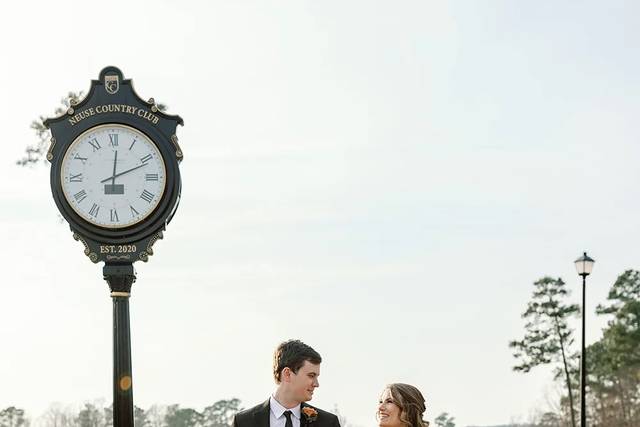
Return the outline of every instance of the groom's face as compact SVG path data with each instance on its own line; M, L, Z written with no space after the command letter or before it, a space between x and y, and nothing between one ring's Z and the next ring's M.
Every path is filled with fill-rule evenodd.
M312 399L315 388L319 386L318 378L320 374L320 364L314 364L306 360L297 373L290 372L289 379L289 387L292 395L297 401L302 402L310 401Z

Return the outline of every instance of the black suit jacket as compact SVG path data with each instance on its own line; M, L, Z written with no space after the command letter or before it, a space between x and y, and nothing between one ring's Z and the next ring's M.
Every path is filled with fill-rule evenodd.
M233 427L270 427L270 401L268 398L267 401L253 407L237 413L234 418L233 423ZM336 415L335 415L302 402L302 408L306 407L310 407L316 410L318 414L317 418L313 421L309 422L303 413L301 413L301 427L340 427L339 421Z

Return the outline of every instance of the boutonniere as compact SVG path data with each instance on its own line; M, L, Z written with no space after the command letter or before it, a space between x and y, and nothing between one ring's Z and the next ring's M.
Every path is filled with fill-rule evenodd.
M318 415L318 412L314 408L307 406L306 406L302 408L302 412L305 416L308 423L310 423L316 420Z

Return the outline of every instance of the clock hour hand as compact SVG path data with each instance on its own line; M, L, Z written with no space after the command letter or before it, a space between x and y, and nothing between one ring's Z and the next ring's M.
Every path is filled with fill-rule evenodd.
M119 173L115 174L114 175L104 179L103 180L99 182L102 183L106 182L110 180L115 180L115 178L130 172L134 170L138 169L147 165L147 163L143 163L143 164L137 166Z

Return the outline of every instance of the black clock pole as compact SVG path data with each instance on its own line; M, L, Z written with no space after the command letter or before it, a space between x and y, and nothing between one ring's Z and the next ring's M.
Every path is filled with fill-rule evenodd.
M152 97L147 102L134 92L131 79L125 79L121 69L109 65L101 71L98 80L92 80L90 89L82 100L70 100L68 109L57 117L46 119L43 124L51 130L51 143L46 156L52 167L50 181L53 198L61 214L68 223L75 239L83 244L85 255L94 263L104 262L103 275L110 288L113 308L113 427L133 427L134 418L129 301L131 287L137 278L133 265L137 261L147 262L154 252L153 245L161 239L178 206L181 193L181 181L179 165L183 158L176 131L178 125L183 125L182 117L163 113Z
M133 427L133 403L132 380L131 345L130 333L129 300L131 287L136 278L134 269L132 264L107 264L103 268L103 275L111 290L111 295L113 302L113 349L114 353L113 380L113 391L114 395L113 406L113 427Z

